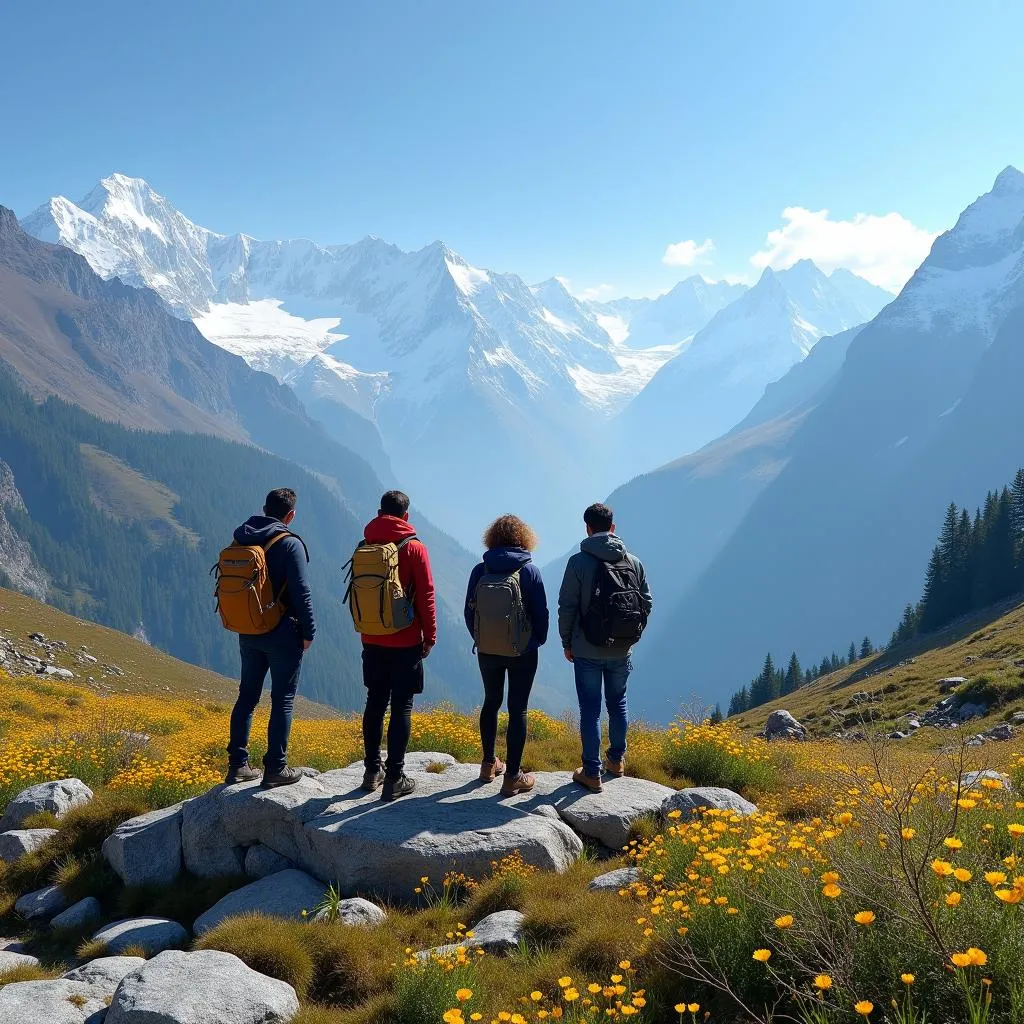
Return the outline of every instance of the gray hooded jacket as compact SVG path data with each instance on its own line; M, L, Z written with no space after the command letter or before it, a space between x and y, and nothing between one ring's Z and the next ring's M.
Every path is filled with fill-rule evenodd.
M558 624L563 649L571 650L574 657L602 660L617 660L626 656L628 652L593 646L583 634L581 623L593 591L598 559L607 562L616 562L626 557L635 565L639 581L641 595L649 615L652 608L652 599L644 568L639 559L629 553L621 539L611 533L600 533L586 538L580 545L581 550L569 558L559 593Z

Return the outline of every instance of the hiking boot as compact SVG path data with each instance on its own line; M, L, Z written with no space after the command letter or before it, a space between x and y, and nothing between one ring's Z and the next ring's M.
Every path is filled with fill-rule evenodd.
M491 782L504 773L506 766L497 756L492 762L483 761L481 764L480 775L481 782Z
M225 785L232 785L256 781L262 779L262 772L253 768L247 762L237 766L230 766L225 779Z
M618 761L613 761L605 758L604 765L605 772L610 776L614 778L622 778L625 774L625 764L624 760Z
M278 788L295 784L302 780L304 776L299 770L286 764L280 771L272 773L265 773L260 787L264 789Z
M367 792L374 792L380 788L384 781L385 775L384 770L379 768L374 770L367 769L364 773L362 782L360 788Z
M397 780L385 780L383 786L381 799L385 802L391 802L414 792L416 786L415 781L403 774Z
M603 791L603 786L600 778L586 774L582 767L573 772L573 781L594 793L599 793Z
M506 776L501 788L501 797L510 797L518 794L530 792L535 787L535 776L531 773L526 773L520 770L516 776Z

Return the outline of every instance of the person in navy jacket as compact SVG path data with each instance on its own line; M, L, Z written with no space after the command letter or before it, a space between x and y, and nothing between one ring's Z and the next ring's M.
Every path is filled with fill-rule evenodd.
M513 515L503 515L493 522L484 533L485 552L481 562L473 569L469 580L464 613L468 630L475 638L475 618L474 601L477 585L485 573L510 574L518 570L524 609L531 625L531 637L523 653L514 657L477 652L484 689L484 698L479 721L482 747L481 780L491 781L503 774L502 796L531 791L535 782L533 775L521 771L521 761L526 740L528 702L538 665L538 650L546 642L549 625L549 612L541 573L532 560L531 552L537 545L536 534L524 521ZM508 677L508 696L507 765L498 759L495 752L499 711L504 700L506 673Z

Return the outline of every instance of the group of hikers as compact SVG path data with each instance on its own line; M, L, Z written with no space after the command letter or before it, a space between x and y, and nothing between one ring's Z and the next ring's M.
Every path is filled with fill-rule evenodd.
M239 634L241 669L239 693L230 718L227 785L260 780L265 789L298 783L303 773L287 763L287 747L303 655L314 642L316 626L307 571L309 556L303 540L289 529L296 515L296 493L286 487L269 492L262 512L240 525L215 567L217 604L224 627ZM367 691L362 723L364 751L363 789L389 802L413 793L417 784L403 771L415 696L424 691L424 662L437 642L435 590L428 550L409 521L409 496L396 490L386 492L348 566L348 603L355 629L361 634L363 681ZM613 778L624 776L628 726L627 697L631 648L641 637L653 604L643 565L616 535L612 509L595 503L583 513L587 536L567 563L558 597L557 627L565 659L574 665L583 760L572 779L590 791L601 792L603 774ZM532 560L538 537L517 515L502 515L484 533L484 555L469 577L464 612L484 686L479 721L482 752L480 778L485 784L500 779L502 797L532 791L535 777L522 769L530 694L538 667L539 648L548 640L549 612L542 575ZM250 765L248 746L251 723L269 670L271 678L271 708L263 772ZM497 755L498 715L507 694L508 721L504 762ZM609 742L603 760L601 752L601 701L607 706ZM381 749L389 707L385 762Z

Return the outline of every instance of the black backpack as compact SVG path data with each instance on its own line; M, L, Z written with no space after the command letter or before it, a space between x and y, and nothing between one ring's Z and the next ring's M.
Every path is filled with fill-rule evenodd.
M613 564L593 557L598 563L595 573L593 590L581 622L582 630L588 642L598 647L628 649L640 639L647 623L647 615L641 595L638 571L634 563L626 556Z

